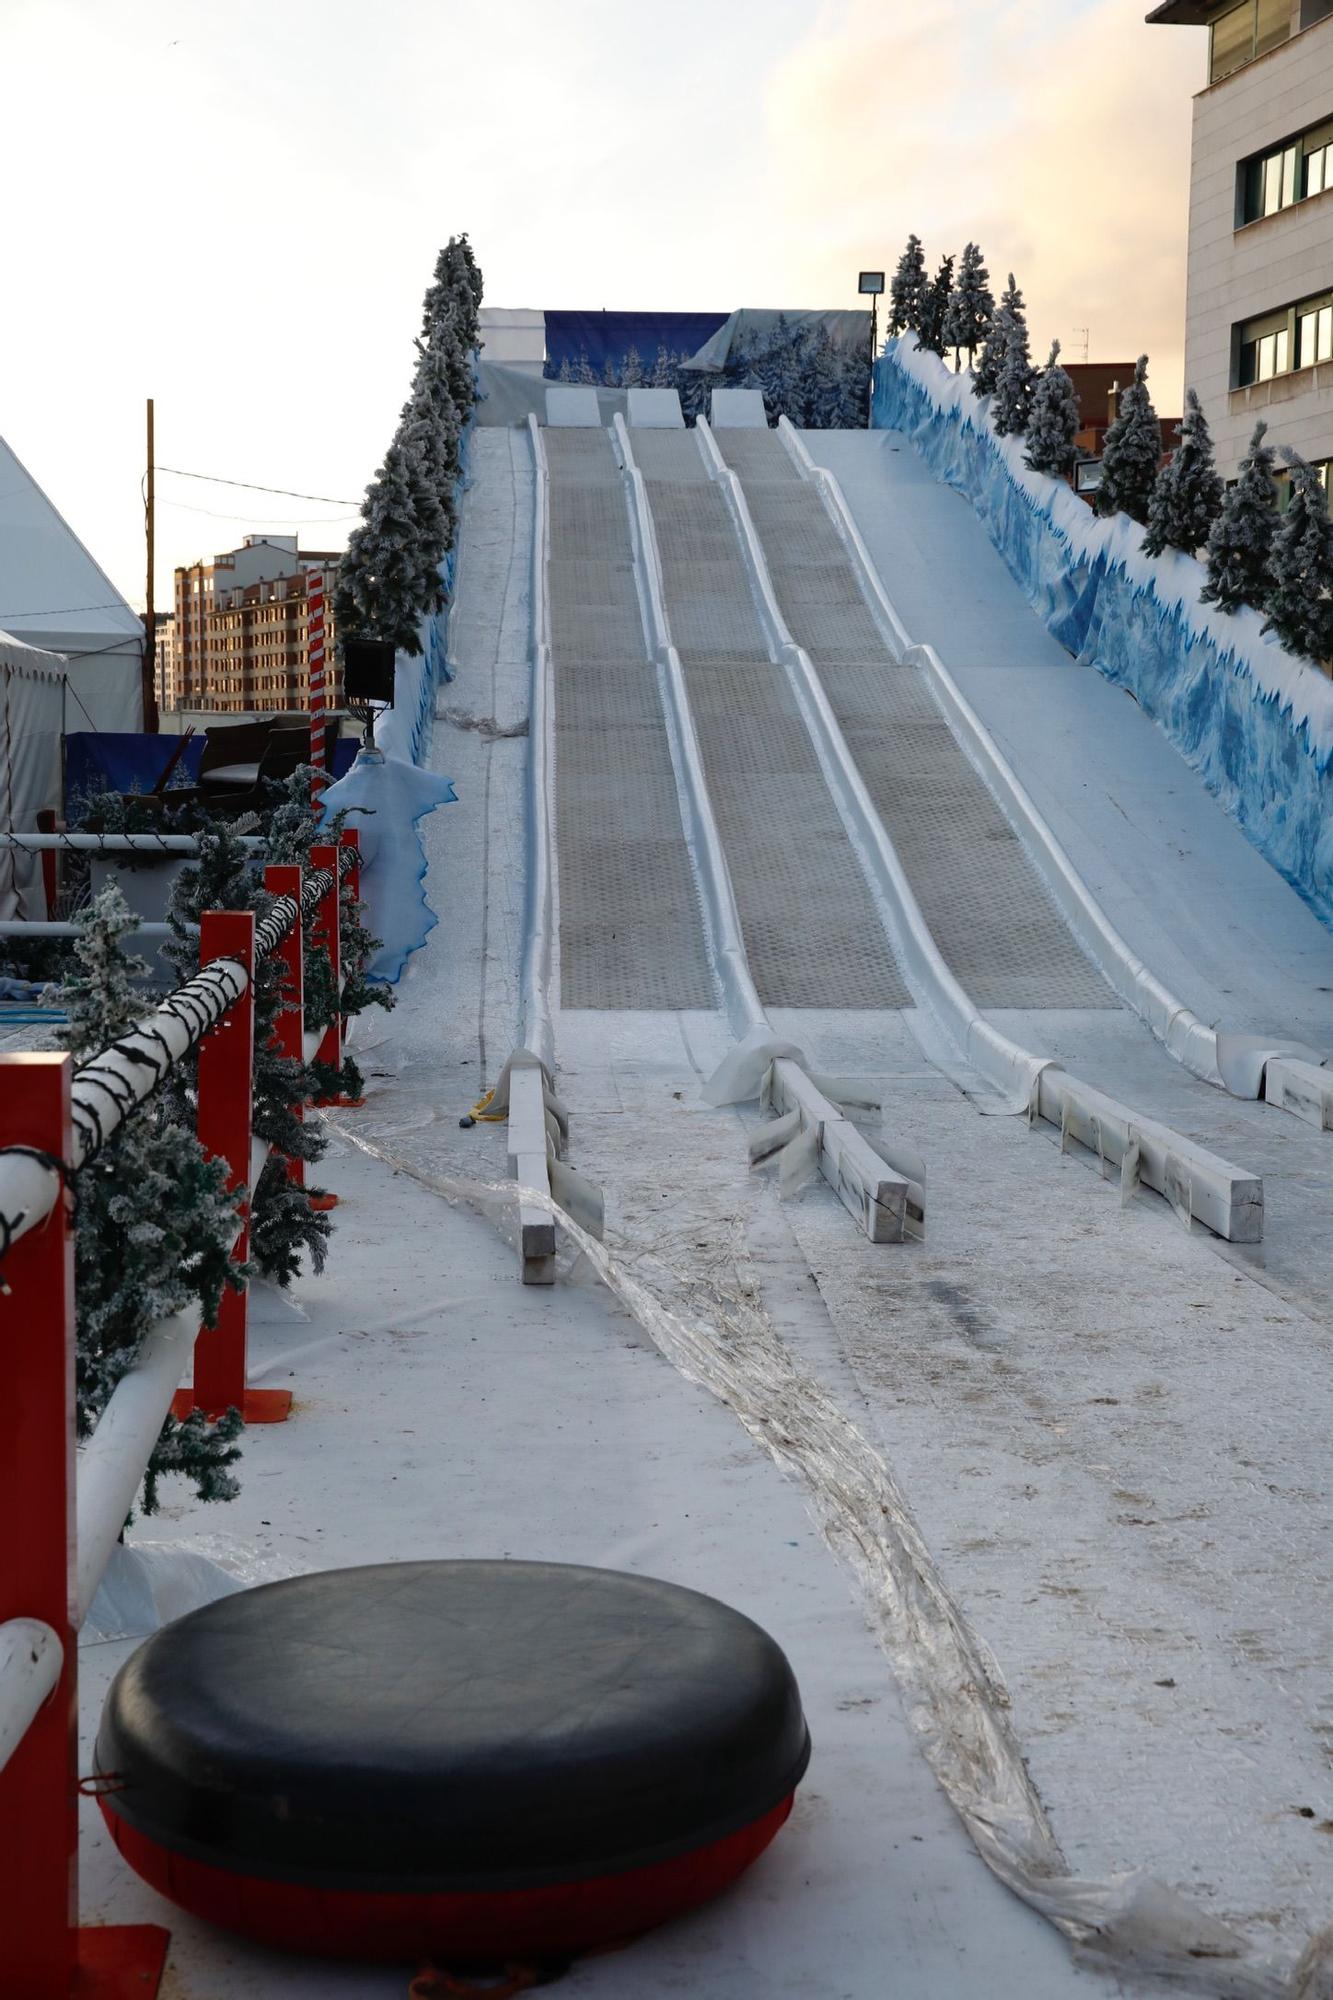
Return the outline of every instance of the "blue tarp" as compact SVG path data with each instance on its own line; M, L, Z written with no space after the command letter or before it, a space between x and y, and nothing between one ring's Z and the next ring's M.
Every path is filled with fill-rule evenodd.
M65 797L67 806L81 796L106 790L147 793L153 791L180 740L177 736L134 733L76 732L65 736ZM205 732L197 732L186 744L170 780L171 789L197 784L200 764L207 738ZM334 746L333 777L340 777L350 769L358 747L353 739L340 739Z
M608 358L618 370L633 347L646 368L651 366L661 346L671 355L689 356L713 336L730 316L724 312L634 312L546 311L547 375L556 375L565 359L576 370L585 354L592 369L600 377Z

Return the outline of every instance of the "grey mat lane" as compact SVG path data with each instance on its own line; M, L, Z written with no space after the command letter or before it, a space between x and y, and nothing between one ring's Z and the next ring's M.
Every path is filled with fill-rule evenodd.
M635 433L634 451L645 477L661 557L667 615L680 653L713 806L734 887L751 973L765 1003L796 1008L878 1009L911 1005L781 667L768 662L746 569L722 492L708 479L693 435Z
M894 666L869 613L855 571L813 485L802 480L776 432L717 432L718 444L740 480L767 559L776 596L795 639L812 656L854 758L944 958L976 1003L983 1008L1112 1008L1120 1004L1061 920L1021 843L950 732L918 668Z
M556 831L559 866L561 1002L566 1008L675 1010L712 1007L717 1003L704 946L696 889L683 833L655 671L647 657L637 595L623 482L606 432L545 431L550 476L550 552L548 560L556 737Z

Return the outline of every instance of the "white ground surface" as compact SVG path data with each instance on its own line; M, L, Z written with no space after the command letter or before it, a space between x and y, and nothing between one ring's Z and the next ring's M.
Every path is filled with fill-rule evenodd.
M606 1188L609 1245L654 1294L726 1341L737 1316L764 1321L883 1453L906 1492L949 1590L1000 1659L1027 1762L1073 1869L1095 1875L1146 1866L1255 1938L1296 1949L1328 1915L1333 1710L1328 1693L1330 1331L1321 1287L1231 1263L1148 1198L1125 1210L1085 1163L1017 1120L982 1118L900 1015L791 1015L778 1023L829 1069L882 1082L888 1125L929 1161L927 1242L872 1248L824 1189L787 1204L745 1166L745 1114L706 1110L697 1087L727 1045L716 1016L569 1014L557 1020L561 1091L573 1111L573 1160ZM565 1990L590 1993L902 1996L909 2000L1153 1990L1074 1968L1061 1941L987 1875L913 1745L892 1679L803 1500L722 1406L678 1376L579 1266L553 1293L520 1289L512 1250L487 1223L350 1150L323 1176L345 1196L328 1274L299 1286L299 1310L259 1294L253 1343L258 1372L297 1391L292 1423L248 1437L242 1498L225 1510L174 1504L134 1537L198 1543L237 1565L296 1568L430 1554L521 1554L623 1564L711 1589L761 1619L790 1651L807 1703L816 1755L792 1823L734 1897L623 1954L576 1969ZM400 1008L361 1043L371 1097L348 1125L423 1171L485 1179L503 1171L502 1130L456 1121L508 1052L521 911L518 867L523 740L479 731L478 718L509 726L525 710L527 457L522 434L478 433L454 638L460 678L442 695L434 758L461 798L425 823L439 926L403 984ZM217 2000L252 1994L402 1993L405 1974L295 1967L168 1918L99 1836L90 1808L83 1897L90 1917L173 1921L172 1994ZM83 1648L88 1724L126 1641ZM1076 1025L1128 1064L1121 1019L1101 1015ZM1291 1127L1259 1106L1224 1113ZM1314 1134L1296 1172L1319 1176Z

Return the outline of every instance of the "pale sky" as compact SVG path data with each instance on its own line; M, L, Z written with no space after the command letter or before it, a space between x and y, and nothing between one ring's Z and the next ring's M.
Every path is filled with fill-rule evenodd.
M0 0L6 192L0 207L0 430L137 610L143 607L143 404L155 396L159 464L353 502L317 505L159 476L157 605L170 607L172 568L237 544L246 530L296 530L306 546L340 547L408 389L420 304L440 244L467 228L483 268L488 304L561 308L840 307L854 303L857 268L894 265L910 229L924 237L930 268L970 237L981 242L997 290L1011 267L1025 290L1037 358L1057 336L1076 359L1087 326L1093 360L1152 356L1151 384L1163 415L1180 411L1190 98L1204 81L1203 31L1145 27L1148 0L693 0L633 8L614 0Z

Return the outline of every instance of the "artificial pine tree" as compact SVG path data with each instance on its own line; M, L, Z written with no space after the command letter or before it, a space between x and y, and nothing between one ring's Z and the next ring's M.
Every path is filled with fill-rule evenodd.
M558 382L566 384L572 383L573 378L567 354L562 360L556 378Z
M945 255L933 282L928 287L922 305L919 330L919 346L942 357L945 350L945 328L948 320L953 284L954 258Z
M989 275L979 246L969 242L962 253L956 284L951 295L944 328L944 346L955 350L956 357L965 351L969 368L973 365L974 354L987 338L995 312L994 300L989 287Z
M1245 606L1264 608L1268 596L1273 542L1278 523L1277 490L1273 475L1274 452L1264 441L1267 425L1261 419L1254 428L1247 456L1240 463L1238 481L1224 493L1221 510L1209 533L1207 548L1208 579L1201 592L1201 598L1231 613Z
M1271 584L1266 603L1265 632L1274 631L1285 648L1324 663L1333 658L1333 525L1329 522L1326 493L1311 464L1286 447L1283 455L1290 469L1290 499L1278 521L1271 554Z
M647 378L648 386L659 388L674 386L674 370L665 345L660 343L657 354Z
M1095 495L1096 511L1105 517L1122 511L1141 524L1145 524L1161 457L1161 427L1146 388L1147 355L1139 357L1132 382L1122 391L1117 416L1107 431L1103 446L1101 479Z
M1193 554L1206 543L1223 504L1223 483L1216 470L1209 428L1195 390L1187 390L1185 415L1176 430L1177 448L1159 473L1151 495L1143 550L1156 557L1169 547Z
M1021 299L1011 281L1011 291L1015 296L1003 320L1003 350L991 405L992 424L997 435L1018 435L1026 430L1030 416L1037 375L1030 362L1028 330Z
M1023 296L1011 272L999 306L993 314L979 361L974 368L973 389L978 397L993 395L998 384L1010 334L1016 321L1022 321L1024 316Z
M626 388L644 385L644 372L637 346L631 345L626 356L622 376L622 383Z
M1074 442L1081 420L1077 396L1070 376L1059 364L1060 342L1053 342L1047 366L1037 381L1028 422L1025 462L1031 469L1059 477L1068 477L1080 457Z
M230 1260L239 1222L224 1163L207 1160L190 1124L174 1119L166 1094L159 1091L130 1116L78 1178L75 1230L76 1318L76 1420L80 1437L90 1433L121 1377L134 1365L147 1333L161 1321L189 1307L214 1324L224 1285L242 1275ZM135 922L115 882L103 889L85 912L75 946L76 969L61 990L68 1023L60 1038L79 1064L94 1060L149 1011L138 985L148 968L125 954L122 941ZM156 1505L156 1480L165 1471L179 1472L192 1479L201 1500L230 1499L239 1488L229 1469L239 1455L235 1442L242 1422L234 1409L216 1422L167 1420L149 1463L144 1510Z
M888 331L893 335L919 331L928 282L922 244L916 234L911 234L890 284L890 313Z
M577 384L598 386L598 378L590 363L586 350L582 350L575 378Z
M390 641L399 649L415 655L421 651L418 623L422 576L421 537L412 499L413 477L402 442L395 437L367 493L362 522L353 531L340 566L334 596L334 615L342 634L362 633Z

